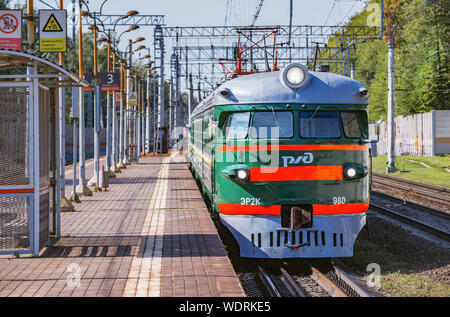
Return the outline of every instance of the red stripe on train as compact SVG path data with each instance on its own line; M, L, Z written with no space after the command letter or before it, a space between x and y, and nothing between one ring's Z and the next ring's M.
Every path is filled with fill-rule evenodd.
M219 203L218 205L220 213L230 215L281 215L281 205L264 206L256 205L227 204L223 203ZM370 203L350 203L348 204L339 204L333 205L317 204L313 204L313 215L335 215L354 214L363 213L367 211Z
M224 214L235 215L281 215L281 205L264 206L258 205L249 205L233 204L229 204L219 203L218 205L220 213Z

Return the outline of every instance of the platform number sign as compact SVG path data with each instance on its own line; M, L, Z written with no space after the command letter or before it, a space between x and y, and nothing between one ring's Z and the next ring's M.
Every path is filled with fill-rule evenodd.
M100 73L99 79L99 83L102 91L119 91L120 87L120 73L116 72L103 72L105 73Z
M22 10L0 10L0 49L10 49L20 51L22 42L21 43L22 35Z
M67 47L66 43L67 41L67 14L66 10L39 10L39 26L40 48L40 52L65 52Z

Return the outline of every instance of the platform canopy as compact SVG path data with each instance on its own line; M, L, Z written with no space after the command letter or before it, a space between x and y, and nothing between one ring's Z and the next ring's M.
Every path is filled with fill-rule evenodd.
M78 76L78 75L63 67L47 59L31 54L19 51L0 49L0 76L0 80L32 78L38 78L40 84L44 85L50 88L67 87L85 87L90 84ZM14 69L16 70L15 74L6 74L1 72L3 70L8 70L10 69ZM31 74L26 72L26 68L33 68L34 70Z

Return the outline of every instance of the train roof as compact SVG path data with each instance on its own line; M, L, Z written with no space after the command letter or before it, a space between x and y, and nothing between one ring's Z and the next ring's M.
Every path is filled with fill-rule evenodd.
M337 104L368 105L368 96L367 89L359 82L348 77L326 72L318 72L308 71L309 82L302 88L298 89L289 88L283 81L281 74L283 70L276 71L244 75L225 82L218 87L196 107L192 115L199 113L213 106L222 105L251 104L275 104L279 103L288 104ZM360 93L365 90L365 94Z

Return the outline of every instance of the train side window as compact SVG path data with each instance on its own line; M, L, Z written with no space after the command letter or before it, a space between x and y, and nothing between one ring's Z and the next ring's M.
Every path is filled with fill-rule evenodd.
M338 138L341 136L341 132L338 114L336 111L301 111L300 114L300 132L302 137L307 138Z
M227 121L227 125L224 133L227 139L244 139L247 137L250 118L250 112L238 112L231 114Z
M286 111L258 111L254 113L252 122L251 127L251 132L250 134L252 138L289 138L293 136L293 116L292 112Z
M362 130L358 114L354 112L341 112L341 117L343 125L345 136L349 138L361 138L365 137L363 130Z

